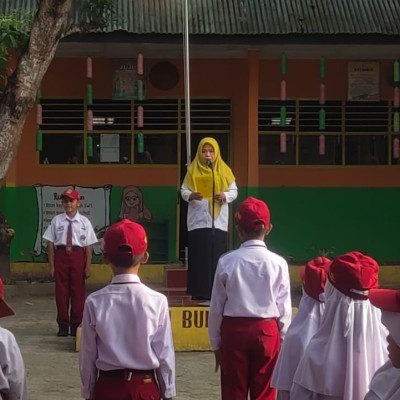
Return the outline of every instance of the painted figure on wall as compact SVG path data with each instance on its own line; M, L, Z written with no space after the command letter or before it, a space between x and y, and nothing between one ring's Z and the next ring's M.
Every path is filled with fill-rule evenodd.
M121 209L119 219L127 218L132 221L143 225L147 222L151 221L152 217L151 213L144 203L142 191L138 187L133 185L130 185L125 187L123 192L121 205Z

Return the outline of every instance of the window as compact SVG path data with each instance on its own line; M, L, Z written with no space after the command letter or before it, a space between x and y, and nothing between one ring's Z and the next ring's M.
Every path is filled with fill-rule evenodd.
M348 102L345 107L345 119L346 139L345 144L346 164L353 165L384 165L388 164L389 127L389 109L388 102L374 102L370 103Z
M93 156L88 157L88 164L99 164L103 163L112 164L131 164L131 141L132 137L131 134L92 134L93 148Z
M87 109L83 99L41 99L43 114L41 128L43 133L42 146L39 157L39 163L44 164L125 164L133 165L154 164L178 164L179 136L185 135L185 108L184 101L180 99L148 99L139 103L129 100L94 99L91 109L93 116L93 128L90 132L86 128ZM229 99L191 99L191 112L192 132L211 136L217 134L230 132L231 116ZM144 126L138 127L137 109L139 105L144 108Z
M287 132L294 132L296 129L296 101L290 101L282 102L275 100L259 100L259 131L274 131L279 132L283 129ZM280 115L282 106L286 106L286 124L284 128L281 127L280 122Z
M286 152L280 152L280 146L281 138L279 134L272 134L270 135L259 135L259 149L262 149L262 151L259 150L259 164L280 164L285 165L295 164L296 136L287 134L284 139L286 143Z
M84 161L84 138L83 134L84 124L84 102L80 99L41 99L42 109L42 127L43 132L42 147L39 158L40 164L82 164Z
M286 117L286 124L283 128L280 123L280 108L284 103L278 100L259 100L259 163L266 165L280 164L303 165L376 165L399 164L399 159L393 159L390 155L393 137L390 121L392 116L388 101L376 102L355 102L327 101L322 107L317 100L291 100L285 102L287 108ZM325 115L325 129L320 130L320 112L323 107Z

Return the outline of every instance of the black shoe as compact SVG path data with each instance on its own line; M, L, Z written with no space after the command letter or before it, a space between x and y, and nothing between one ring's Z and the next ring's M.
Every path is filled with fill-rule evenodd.
M70 329L70 336L75 337L76 337L77 333L77 328L79 327L75 326L71 326Z
M58 337L67 337L68 335L68 326L61 326L60 325L59 330L57 334Z

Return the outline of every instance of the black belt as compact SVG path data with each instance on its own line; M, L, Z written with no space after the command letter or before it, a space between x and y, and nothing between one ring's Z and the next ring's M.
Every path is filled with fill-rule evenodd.
M99 370L99 375L102 376L114 377L124 379L128 376L131 375L152 375L154 374L154 370L146 370L126 369L118 369L114 370L109 370L105 371L103 370Z
M77 246L71 246L71 250L74 251L84 250L83 249L83 247ZM55 246L55 249L58 250L62 249L65 250L67 246L63 245L59 245Z

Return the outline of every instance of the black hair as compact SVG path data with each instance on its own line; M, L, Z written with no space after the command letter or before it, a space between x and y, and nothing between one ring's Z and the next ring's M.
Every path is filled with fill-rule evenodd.
M141 254L136 256L133 256L127 252L132 250L129 246L120 246L119 251L120 249L121 253L116 255L114 255L106 254L108 259L113 266L121 268L125 268L127 269L138 264L142 257L143 257L144 253Z
M265 228L258 230L246 229L239 224L238 223L238 228L239 228L242 235L246 240L253 240L261 238L264 238L267 228Z

